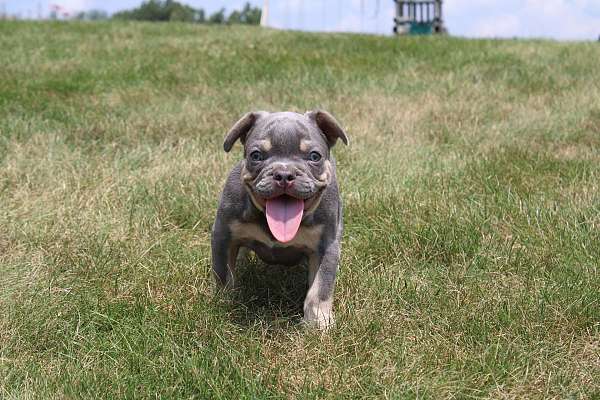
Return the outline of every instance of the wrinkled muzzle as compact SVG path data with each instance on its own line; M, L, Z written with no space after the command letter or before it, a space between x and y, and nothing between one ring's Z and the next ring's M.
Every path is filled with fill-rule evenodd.
M263 206L269 228L274 237L280 242L285 243L293 240L298 231L305 212L311 212L315 209L328 182L317 180L310 172L291 166L272 165L266 167L253 179L248 179L247 184L256 204Z

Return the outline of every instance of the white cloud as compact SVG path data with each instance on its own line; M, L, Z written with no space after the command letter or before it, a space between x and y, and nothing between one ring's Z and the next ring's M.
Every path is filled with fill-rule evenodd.
M471 37L542 37L560 39L596 39L600 33L600 2L589 0L527 0L521 1L477 0L472 2L465 0L447 0L446 14L451 33Z
M364 31L365 23L363 19L362 23L359 15L351 14L346 16L334 26L336 31L355 32L361 32L361 24Z
M516 34L520 29L520 21L517 15L501 15L500 16L488 17L484 17L475 24L473 28L474 36L481 37L506 37L517 36Z
M394 1L388 0L270 0L269 26L278 28L299 29L313 31L334 31L384 33L392 33Z

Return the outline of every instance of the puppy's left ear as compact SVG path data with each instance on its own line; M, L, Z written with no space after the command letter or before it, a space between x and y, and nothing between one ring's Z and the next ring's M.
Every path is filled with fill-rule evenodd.
M335 118L327 112L322 110L316 110L306 113L306 115L309 119L313 120L325 136L330 147L334 146L338 138L341 139L344 144L348 146L349 140L345 132Z
M258 120L263 117L267 115L268 113L264 111L255 111L253 112L249 112L242 117L241 119L237 121L227 134L224 140L223 145L225 152L229 152L233 146L239 138L243 145L249 132L253 127Z

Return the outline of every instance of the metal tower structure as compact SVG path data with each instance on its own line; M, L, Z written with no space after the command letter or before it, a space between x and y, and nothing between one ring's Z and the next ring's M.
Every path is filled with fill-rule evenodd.
M396 4L396 15L394 19L394 33L401 35L410 34L443 34L448 33L443 23L442 8L443 0L393 0Z

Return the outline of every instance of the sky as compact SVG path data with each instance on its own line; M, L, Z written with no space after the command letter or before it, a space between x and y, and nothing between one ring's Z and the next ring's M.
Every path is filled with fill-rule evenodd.
M444 16L447 28L452 35L475 38L488 37L511 38L515 37L530 38L549 38L559 40L598 40L600 36L600 0L444 0ZM268 23L270 27L316 31L343 31L391 34L394 9L394 2L390 0L269 0L270 8ZM0 0L0 13L17 14L22 18L35 18L39 15L48 16L50 4L57 4L72 12L94 9L101 9L111 13L139 5L142 0ZM247 0L179 0L194 7L204 8L209 14L223 7L229 10L240 9ZM262 6L264 0L250 0L253 5Z

